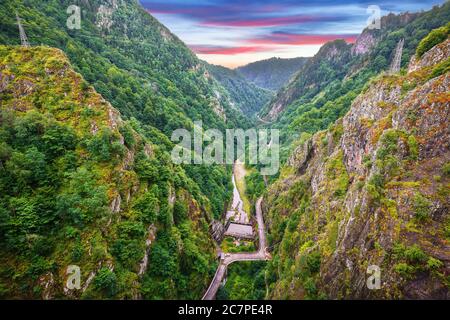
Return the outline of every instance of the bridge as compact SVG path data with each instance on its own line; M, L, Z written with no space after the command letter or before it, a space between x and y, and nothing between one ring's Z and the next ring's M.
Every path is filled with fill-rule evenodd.
M216 296L218 290L226 274L228 265L238 261L266 261L271 259L271 257L267 250L266 241L264 222L262 213L261 204L263 199L262 197L258 199L256 206L256 216L258 229L259 243L259 247L258 251L250 253L222 253L219 265L208 289L202 299L203 300L213 300Z

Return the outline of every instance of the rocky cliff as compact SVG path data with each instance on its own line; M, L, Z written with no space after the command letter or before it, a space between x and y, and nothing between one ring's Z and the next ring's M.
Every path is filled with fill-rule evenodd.
M412 59L408 73L401 75L381 75L373 81L353 103L348 113L330 129L318 133L295 150L282 172L280 179L269 190L265 205L266 220L269 227L274 259L269 265L266 276L270 298L364 298L449 299L450 249L450 197L449 193L450 173L449 124L450 108L449 39L432 49L419 60ZM381 273L381 288L370 290L367 285L369 266L377 266Z
M432 30L442 26L450 18L450 3L446 3L435 7L430 11L418 13L406 13L398 15L390 14L382 18L380 29L365 29L357 38L354 44L347 44L342 40L325 44L316 55L307 62L292 79L290 83L279 91L272 101L265 106L260 113L260 118L270 122L275 122L276 126L280 128L282 133L282 143L287 146L304 133L312 134L325 129L348 111L352 102L361 92L370 79L381 72L388 70L394 58L397 45L401 40L404 45L400 63L402 68L407 68L410 58L415 54L418 42Z

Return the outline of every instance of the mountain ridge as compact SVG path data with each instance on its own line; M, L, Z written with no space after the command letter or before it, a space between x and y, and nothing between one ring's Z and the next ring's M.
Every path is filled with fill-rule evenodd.
M449 200L448 190L449 144L448 128L449 106L448 88L450 79L448 69L450 54L450 39L429 50L423 60L410 62L410 72L404 75L392 74L379 75L354 101L348 113L327 130L316 133L294 150L277 181L268 190L265 205L265 213L272 243L276 243L272 260L267 268L269 283L269 298L278 299L449 299L447 271L450 261L448 246ZM368 268L371 264L381 270L381 290L371 290L366 284Z
M243 75L247 80L262 88L274 91L281 89L289 80L306 62L310 58L304 58L302 57L298 58L284 59L275 57L268 59L254 62L244 66L234 69L239 73Z
M237 71L220 66L208 64L207 67L209 71L213 76L228 92L233 105L237 106L245 115L253 117L260 111L273 95L271 91L259 87L249 81Z
M275 127L281 130L283 144L287 149L294 140L305 134L312 134L327 127L346 113L351 103L373 77L384 71L388 71L397 45L402 38L405 42L400 66L404 68L408 65L410 59L414 54L420 40L424 37L433 29L441 26L443 22L450 20L450 5L448 2L429 11L414 14L408 13L397 15L391 14L382 18L382 30L364 30L353 45L346 45L341 41L341 46L335 50L326 44L316 56L310 60L296 75L287 86L280 90L274 98L262 110L258 116ZM333 53L332 59L328 59L325 55ZM330 48L331 52L326 53L326 48Z

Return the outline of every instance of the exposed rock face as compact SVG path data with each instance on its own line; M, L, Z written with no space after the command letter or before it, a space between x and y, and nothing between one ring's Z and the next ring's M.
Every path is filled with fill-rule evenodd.
M418 60L415 55L412 58L408 70L409 73L420 69L429 66L433 65L449 56L450 48L450 41L445 41L426 53Z
M316 298L322 296L330 298L361 298L450 299L447 276L450 272L450 247L448 239L450 200L448 185L450 181L448 169L450 157L450 97L448 93L450 74L433 72L437 64L449 59L448 40L429 51L421 61L414 61L407 76L383 75L355 100L348 114L328 131L318 133L293 153L280 179L270 190L265 209L274 243L281 242L275 250L273 264L269 268L277 279L269 285L271 298ZM377 290L368 289L368 266L379 266L381 273L381 287ZM319 254L320 269L304 263L313 259L313 253ZM283 222L287 229L279 229Z
M351 50L353 56L354 55L362 55L367 53L376 45L377 41L377 40L373 34L370 30L367 30L361 34L357 39Z
M364 155L373 152L374 145L370 145L367 134L372 130L367 126L367 122L373 122L378 121L389 113L392 106L397 105L400 99L400 87L391 88L383 82L379 82L372 86L369 91L359 96L354 102L354 106L343 119L344 131L341 144L344 154L345 163L348 173L354 173L363 174L365 170L362 164L362 159Z
M148 267L149 257L149 250L153 241L155 240L156 236L156 227L153 225L151 225L148 230L148 237L146 241L145 253L143 258L139 266L139 270L138 275L142 277L145 273Z
M305 143L299 147L298 147L294 153L288 161L288 165L291 166L296 166L299 173L303 174L312 156L313 152L313 142L314 141L310 140Z

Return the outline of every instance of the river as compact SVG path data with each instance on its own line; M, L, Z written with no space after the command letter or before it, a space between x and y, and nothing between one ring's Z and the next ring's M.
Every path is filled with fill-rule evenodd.
M236 161L234 165L232 178L233 188L233 199L230 210L226 213L226 222L230 219L235 222L247 224L249 223L249 214L244 209L244 204L236 182L236 176L241 179L244 179L245 175L245 170L244 165L241 161Z

